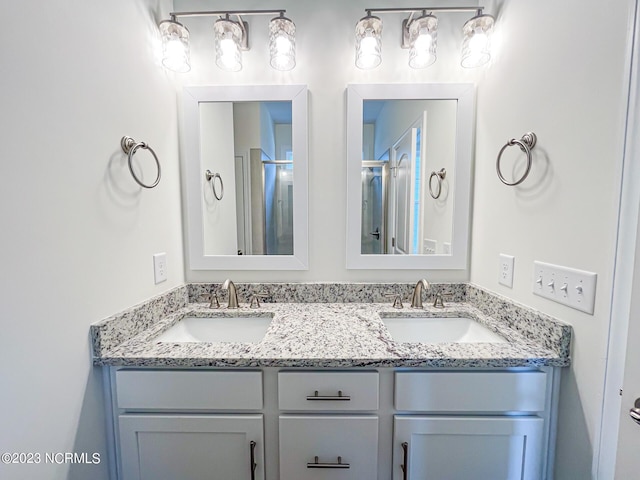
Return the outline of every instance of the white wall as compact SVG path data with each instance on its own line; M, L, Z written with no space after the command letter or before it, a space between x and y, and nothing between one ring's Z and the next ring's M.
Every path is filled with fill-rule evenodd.
M3 12L7 20L0 32L2 75L0 129L0 216L2 220L0 284L0 452L100 452L100 465L0 465L0 478L10 480L107 479L106 438L100 369L91 367L89 324L183 283L183 275L175 87L155 59L156 23L170 11L170 2L155 0L74 1L58 0L54 2L3 2ZM130 176L119 143L123 134L149 143L159 156L163 169L161 182L155 189L142 191ZM167 252L168 281L155 286L153 280L152 253ZM154 179L153 162L145 152L136 153L146 180Z
M501 2L498 15L501 44L498 55L479 86L477 108L475 188L471 275L473 282L571 323L574 333L572 367L563 371L557 455L557 476L558 480L591 478L592 458L597 443L603 388L613 266L627 87L628 34L633 1L620 0L603 15L604 2L571 0L563 2L545 0L533 2ZM599 275L594 316L579 312L532 294L533 260L538 260L595 272ZM495 172L496 154L509 138L518 138L528 130L538 134L531 177L516 189L500 184ZM513 290L497 284L499 252L516 256ZM518 157L517 148L505 152L506 173ZM596 34L587 33L586 25L594 26Z

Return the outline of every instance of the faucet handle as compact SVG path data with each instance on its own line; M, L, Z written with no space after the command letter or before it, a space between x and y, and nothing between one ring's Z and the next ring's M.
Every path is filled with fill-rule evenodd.
M387 297L393 297L394 299L393 304L393 308L402 309L403 307L401 295L397 293L385 293L384 296Z
M213 290L209 293L203 294L198 297L199 301L201 299L210 302L209 304L209 308L220 308L220 305L218 295L216 291Z
M255 292L251 294L250 304L250 308L261 308L260 299L261 297L263 299L268 297L268 294L265 292Z
M209 295L210 303L209 308L220 308L220 305L218 295L216 291L212 290L210 294Z
M443 294L439 292L435 294L435 296L433 306L435 308L444 308L445 306L443 300Z

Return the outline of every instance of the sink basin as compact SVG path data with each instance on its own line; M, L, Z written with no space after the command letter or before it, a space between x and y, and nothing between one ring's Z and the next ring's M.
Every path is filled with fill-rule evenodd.
M237 317L185 317L156 338L155 341L172 343L189 342L209 342L213 343L228 342L256 343L262 340L272 320L271 316L266 317L241 316Z
M469 318L461 317L387 317L382 319L393 340L397 342L450 343L506 343L505 339L483 325Z

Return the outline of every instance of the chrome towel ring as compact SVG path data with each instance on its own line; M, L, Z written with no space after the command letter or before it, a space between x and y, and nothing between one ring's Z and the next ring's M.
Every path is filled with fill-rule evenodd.
M437 199L440 197L442 190L442 182L446 175L446 168L441 168L438 172L432 171L429 180L429 193L433 199ZM432 179L435 177L437 180L437 193L434 193L432 186Z
M212 189L214 195L217 200L222 200L224 193L224 185L221 177L219 173L213 173L207 168L205 175L206 180L210 182ZM218 179L220 186L220 193L218 193L216 186L216 179Z
M158 185L161 177L161 168L160 163L153 149L143 142L137 142L132 138L128 136L124 136L121 140L121 147L124 153L128 155L128 167L134 179L140 186L148 189L153 188ZM133 169L132 164L132 159L136 152L140 148L149 150L153 156L157 167L157 176L154 182L150 185L145 184L138 178Z
M532 132L528 132L524 134L520 140L512 139L507 142L501 149L498 155L496 163L496 168L497 174L501 182L508 186L515 186L521 183L526 179L530 172L532 164L532 156L531 152L537 141L537 136ZM523 152L527 154L527 166L525 171L521 178L512 183L508 182L501 173L500 163L502 155L506 148L517 144Z

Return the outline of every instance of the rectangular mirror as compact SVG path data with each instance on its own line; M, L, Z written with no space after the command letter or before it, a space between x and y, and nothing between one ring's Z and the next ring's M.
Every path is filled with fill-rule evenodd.
M307 181L307 86L212 86L184 87L185 127L184 140L187 204L189 262L191 269L260 270L264 269L299 270L308 268L307 225L308 188Z
M347 267L357 269L465 269L468 257L471 171L475 90L471 84L388 84L384 85L349 85L347 92L347 183L348 187L347 228Z

